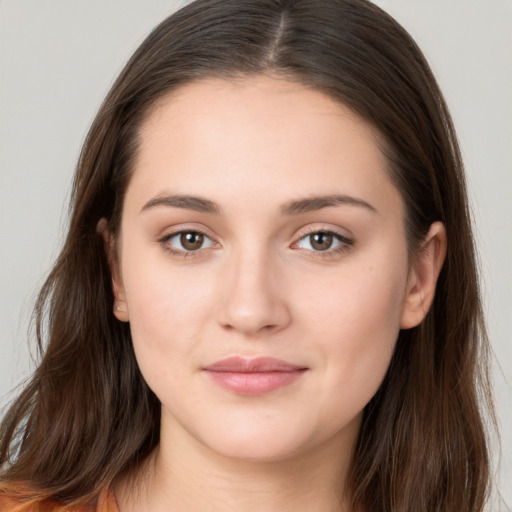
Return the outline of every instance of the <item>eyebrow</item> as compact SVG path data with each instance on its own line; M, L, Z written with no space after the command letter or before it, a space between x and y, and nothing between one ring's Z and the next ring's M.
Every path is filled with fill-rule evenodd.
M363 200L352 196L336 194L331 195L315 196L290 201L281 206L280 210L282 215L295 215L319 210L327 207L331 207L343 205L360 207L375 213L378 213L375 207ZM186 209L196 211L202 213L208 213L219 214L222 210L215 202L201 197L188 195L176 195L157 196L148 201L142 208L141 212L157 207L172 207Z
M333 195L316 196L290 201L284 204L281 208L281 213L284 215L293 215L315 211L328 207L331 207L343 205L360 207L368 210L374 213L378 213L375 207L363 200L352 196L337 194L331 194Z
M203 213L220 213L220 207L215 203L207 199L195 196L185 195L168 195L164 196L157 196L148 201L142 208L141 212L152 208L161 206L172 207L187 209Z

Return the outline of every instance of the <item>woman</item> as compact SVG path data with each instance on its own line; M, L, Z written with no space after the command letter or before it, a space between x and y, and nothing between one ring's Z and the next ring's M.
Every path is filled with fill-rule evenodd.
M481 311L462 165L452 124L438 87L419 49L399 25L373 4L359 0L197 0L158 26L131 58L102 105L85 143L74 182L72 215L67 241L37 303L38 334L45 353L30 383L8 412L1 427L1 510L205 510L482 511L489 480L487 445L478 396L490 404L486 368L487 345Z

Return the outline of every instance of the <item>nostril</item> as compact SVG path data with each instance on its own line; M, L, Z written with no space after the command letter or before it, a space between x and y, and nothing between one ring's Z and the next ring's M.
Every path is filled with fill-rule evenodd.
M269 266L263 256L256 261L254 252L251 252L249 261L246 257L240 257L232 262L227 273L223 275L221 293L218 297L218 305L217 320L225 331L237 331L247 336L251 336L255 334L270 333L280 329L290 321L287 303L288 297L282 293L269 270Z

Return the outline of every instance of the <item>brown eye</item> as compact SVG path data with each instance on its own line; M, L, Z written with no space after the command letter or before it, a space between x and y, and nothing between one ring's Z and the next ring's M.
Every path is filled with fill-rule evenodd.
M309 236L310 242L312 248L318 251L324 251L330 249L333 243L333 235L329 233L325 232L318 232Z
M180 236L180 242L184 250L194 251L201 248L204 242L204 235L200 233L196 232L183 232Z
M164 236L160 241L164 249L175 256L185 257L189 256L193 253L200 254L206 249L213 248L216 244L208 235L198 231L190 230L188 231L180 231Z
M293 246L302 249L304 249L313 253L325 253L325 256L332 256L343 252L349 249L349 247L353 245L353 240L337 232L326 230L318 230L305 235L296 242Z

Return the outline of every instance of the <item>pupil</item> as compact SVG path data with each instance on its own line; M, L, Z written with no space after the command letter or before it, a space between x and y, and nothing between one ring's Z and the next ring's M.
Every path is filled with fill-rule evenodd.
M316 249L321 251L329 249L331 247L333 240L333 235L326 233L316 233L311 236L311 243L312 247Z
M202 246L204 237L201 233L194 232L181 233L180 241L183 247L188 250L197 250Z

